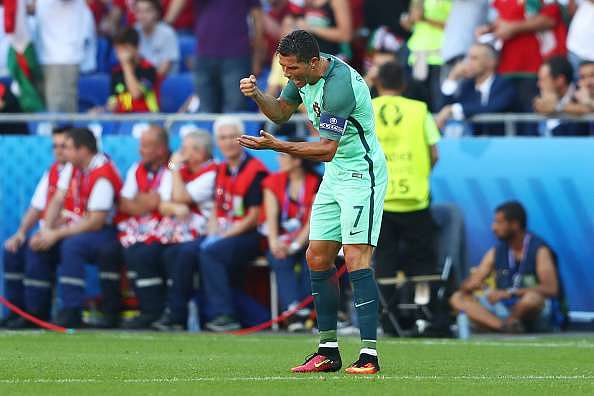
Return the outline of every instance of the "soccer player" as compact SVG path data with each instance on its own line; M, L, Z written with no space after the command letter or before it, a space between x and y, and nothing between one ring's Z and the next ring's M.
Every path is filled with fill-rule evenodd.
M337 339L338 280L334 263L339 250L343 247L345 260L353 286L355 307L358 315L362 343L359 358L345 372L353 374L374 374L380 370L376 349L378 313L378 295L373 272L370 266L374 247L377 243L382 219L383 203L387 182L387 173L384 155L374 132L374 117L369 90L362 77L353 69L337 58L320 52L315 38L306 31L296 30L282 38L278 46L279 61L284 73L290 80L278 99L263 93L257 88L255 76L240 80L240 88L244 95L252 98L267 117L278 124L285 123L303 102L309 118L321 136L317 142L284 142L263 131L259 137L243 136L238 139L241 145L253 149L270 149L297 157L327 162L324 177L313 205L310 228L310 242L306 256L311 273L312 293L317 312L320 342L317 352L309 356L303 364L293 368L292 372L330 372L339 370L342 366Z

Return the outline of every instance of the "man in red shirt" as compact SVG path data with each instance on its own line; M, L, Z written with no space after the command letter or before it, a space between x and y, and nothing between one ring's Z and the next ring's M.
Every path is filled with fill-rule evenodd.
M561 17L561 11L559 6L555 1L537 0L493 0L492 7L498 12L498 17L492 25L479 27L477 34L492 32L502 43L498 72L512 80L518 93L517 110L523 112L532 112L532 102L538 93L536 82L538 70L544 59L556 55L564 55L566 51L565 45L566 27Z

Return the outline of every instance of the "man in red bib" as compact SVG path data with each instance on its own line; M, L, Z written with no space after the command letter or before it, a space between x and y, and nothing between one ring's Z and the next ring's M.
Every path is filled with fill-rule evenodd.
M214 127L216 142L225 160L218 166L215 184L215 208L208 234L201 248L199 265L202 282L207 320L205 327L212 331L228 331L240 328L233 303L231 281L231 274L239 272L260 253L261 238L257 228L262 200L262 189L261 182L268 172L261 162L247 154L236 140L243 134L244 128L242 123L238 118L231 116L223 116L216 121Z
M4 283L5 297L14 304L41 318L49 319L52 287L51 279L58 261L58 251L54 249L43 254L41 265L30 268L25 268L25 258L29 249L27 241L27 234L38 222L42 224L47 204L57 190L60 177L64 179L63 183L68 183L71 167L66 167L66 157L64 153L65 132L71 127L60 127L52 130L52 144L55 161L39 180L28 210L21 220L18 230L4 244ZM17 329L34 326L33 324L14 314L10 314L0 322L0 327L6 327L12 329ZM27 294L29 298L25 298Z
M159 208L161 213L168 220L166 226L173 234L177 243L173 245L163 253L168 276L167 307L163 316L159 321L153 324L153 328L163 331L173 331L185 329L188 322L188 303L195 295L194 276L198 268L197 264L201 244L207 232L207 223L212 214L215 182L217 167L212 158L212 139L209 131L195 130L184 136L180 152L174 154L169 164L170 171L166 175L172 190L165 194Z
M82 321L81 314L85 299L85 264L96 264L100 249L115 239L115 230L111 225L111 221L122 184L118 171L112 161L104 154L98 152L96 138L88 128L75 128L68 131L65 142L66 148L66 155L73 168L72 176L66 190L61 185L51 201L47 210L45 226L32 242L39 250L46 251L59 244L60 262L58 269L58 280L61 290L62 306L55 323L65 327L80 327ZM59 221L61 212L65 221Z

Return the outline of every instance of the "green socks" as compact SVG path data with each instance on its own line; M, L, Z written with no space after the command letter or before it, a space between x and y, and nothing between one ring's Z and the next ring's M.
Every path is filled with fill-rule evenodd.
M336 268L334 267L327 271L311 271L310 275L311 279L312 293L317 314L318 327L320 334L320 348L338 348L336 331L337 327L337 313L339 301L339 292L338 279L334 276L336 273Z
M365 353L373 356L377 356L376 348L378 317L378 292L372 269L368 268L351 272L350 277L353 287L354 303L358 318L361 338L361 353Z

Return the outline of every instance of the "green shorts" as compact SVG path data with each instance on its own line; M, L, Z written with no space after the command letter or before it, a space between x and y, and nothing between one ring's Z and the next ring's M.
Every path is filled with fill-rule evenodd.
M327 240L336 241L345 244L364 244L377 246L382 221L383 207L387 182L371 187L369 180L354 177L340 181L335 181L325 177L322 182L313 204L310 222L310 240Z

